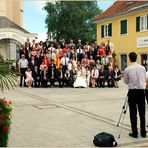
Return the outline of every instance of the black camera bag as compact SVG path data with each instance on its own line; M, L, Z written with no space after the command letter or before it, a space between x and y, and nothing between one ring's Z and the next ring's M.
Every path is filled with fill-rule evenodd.
M94 138L93 142L95 146L104 147L112 147L117 146L117 143L113 135L105 132L103 132L98 134L94 137Z

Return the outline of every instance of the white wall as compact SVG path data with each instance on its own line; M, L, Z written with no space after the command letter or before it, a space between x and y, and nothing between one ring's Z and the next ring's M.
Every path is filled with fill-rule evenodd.
M9 51L10 49L9 54L10 60L16 60L16 44L12 43L10 43L10 47Z
M0 53L3 57L4 59L15 60L16 60L16 44L13 42L9 42L11 43L7 42L5 43L0 43Z
M6 59L6 55L5 44L1 43L0 44L0 54L4 57L2 58Z

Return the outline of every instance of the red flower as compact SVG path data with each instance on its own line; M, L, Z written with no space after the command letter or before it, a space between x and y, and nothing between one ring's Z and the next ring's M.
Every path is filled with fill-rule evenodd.
M2 101L5 103L3 104L8 104L7 100Z
M10 102L9 100L9 104L12 104L11 100Z
M2 114L0 114L0 119L2 119Z
M4 134L5 133L9 130L9 126L4 126L2 130L3 130Z
M6 119L9 119L10 118L10 114L6 114Z

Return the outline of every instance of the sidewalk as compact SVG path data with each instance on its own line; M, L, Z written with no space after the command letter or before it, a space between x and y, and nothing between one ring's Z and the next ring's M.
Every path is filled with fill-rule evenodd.
M14 106L13 113L13 118L11 131L9 139L9 146L12 147L94 147L92 142L94 137L97 133L105 131L114 135L118 143L118 146L125 147L148 147L148 138L141 138L139 134L139 139L135 139L128 136L128 134L130 131L129 112L127 111L125 118L124 125L120 139L118 139L118 135L120 131L120 128L116 126L122 109L123 104L125 100L127 92L126 86L121 81L120 88L76 88L78 89L70 88L31 88L33 89L25 88L18 88L12 91L4 94L7 97L12 98L13 106Z

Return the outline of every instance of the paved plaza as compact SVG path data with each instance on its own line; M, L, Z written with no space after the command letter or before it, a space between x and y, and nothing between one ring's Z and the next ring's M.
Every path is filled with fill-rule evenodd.
M120 114L122 109L123 104L125 100L127 92L127 88L121 80L120 84L120 88L66 88L31 88L33 89L25 88L17 88L9 92L5 92L4 96L12 99L13 105L13 116L10 136L9 139L9 146L12 147L78 147L94 147L92 142L93 138L97 133L105 131L110 133L114 135L120 147L148 147L148 138L141 138L139 134L139 139L135 139L128 136L128 134L130 131L129 112L127 111L122 132L120 140L118 139L118 135L120 131L120 128L116 126Z

